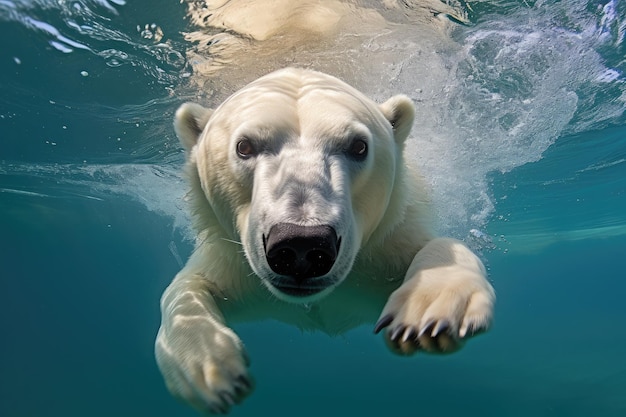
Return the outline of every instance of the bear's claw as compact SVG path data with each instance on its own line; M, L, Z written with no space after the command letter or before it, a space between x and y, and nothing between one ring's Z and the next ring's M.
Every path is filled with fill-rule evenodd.
M440 334L449 332L451 329L451 325L449 321L445 319L442 319L437 322L433 327L433 329L431 333L431 337L436 337Z
M376 324L374 330L374 334L377 334L383 329L393 322L394 318L392 314L387 314L380 318L378 322Z
M418 350L441 353L453 352L461 347L462 339L452 334L450 321L443 319L441 320L432 320L428 322L421 328L414 326L402 324L389 328L385 334L385 338L392 351L399 354L406 355L411 354Z
M237 383L236 388L237 390L241 390L243 392L250 390L251 390L253 385L250 379L245 375L241 375L236 379ZM249 362L246 363L249 365Z
M231 406L235 405L236 402L233 396L228 392L221 392L219 395L220 399L224 402L229 406Z
M408 326L403 325L399 325L392 331L391 332L390 336L389 336L392 341L394 341L398 340L401 335L403 335L407 327Z
M414 327L411 326L406 329L402 338L402 343L405 343L411 340L412 341L416 343L419 343L418 338L418 334Z
M212 413L221 414L227 414L232 406L241 403L244 399L253 389L253 384L248 376L244 375L240 375L232 380L232 387L227 390L221 390L215 394L219 401L210 405L210 409Z

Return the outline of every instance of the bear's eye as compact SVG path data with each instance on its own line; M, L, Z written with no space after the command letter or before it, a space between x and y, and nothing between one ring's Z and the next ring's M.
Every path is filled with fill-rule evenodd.
M255 149L252 143L249 139L242 139L237 143L236 148L237 154L240 158L247 159L255 155Z
M351 144L348 148L347 151L348 156L355 160L359 161L363 161L367 157L368 151L368 147L367 143L364 139L360 138L356 138Z

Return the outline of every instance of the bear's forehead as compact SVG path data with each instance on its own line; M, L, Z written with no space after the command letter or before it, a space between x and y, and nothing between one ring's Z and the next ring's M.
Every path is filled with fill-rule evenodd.
M363 96L356 95L351 91L347 91L339 86L332 86L309 85L299 88L287 88L273 89L266 86L253 86L239 92L227 101L219 113L235 125L259 125L280 130L286 129L301 131L318 130L331 127L335 130L348 129L356 123L368 125L380 123L382 115L375 104Z
M356 135L367 136L374 131L379 132L378 123L373 119L368 111L347 108L332 101L328 102L299 103L267 100L255 105L246 105L234 120L232 118L229 129L231 138L236 139L242 137L261 139L285 139L299 137L309 139L322 139L326 141L332 138L339 140Z

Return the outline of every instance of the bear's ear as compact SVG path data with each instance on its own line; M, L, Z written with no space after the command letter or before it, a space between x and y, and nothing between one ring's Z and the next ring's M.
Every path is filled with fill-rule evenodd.
M413 103L410 98L404 95L397 95L392 97L380 106L381 111L390 123L392 127L396 143L402 144L408 136L412 127L415 115L415 109Z
M181 143L187 152L190 152L197 142L212 114L213 110L194 103L185 103L176 111L174 125L175 131Z

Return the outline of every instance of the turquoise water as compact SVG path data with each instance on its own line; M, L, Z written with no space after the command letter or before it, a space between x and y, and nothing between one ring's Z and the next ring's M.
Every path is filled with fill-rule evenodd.
M429 73L421 69L423 50L414 62L400 46L390 49L407 70L399 74L392 67L379 76L389 83L369 91L374 96L404 92L417 99L418 119L409 156L420 165L432 185L440 232L464 239L482 254L498 296L495 327L452 356L394 357L366 325L334 338L272 322L246 324L236 327L250 354L257 389L232 416L444 415L491 416L626 416L626 272L626 85L626 3L619 1L525 2L466 2L469 21L450 32L455 45L430 49ZM169 396L153 359L153 343L159 323L158 298L192 250L183 196L185 185L179 174L183 158L171 125L174 110L185 100L215 100L211 93L195 91L192 63L187 60L185 7L177 1L0 1L0 372L0 416L195 416L195 411ZM357 76L353 82L365 91L372 86ZM152 22L161 29L165 38L156 42ZM298 57L323 64L324 55ZM378 56L383 47L362 59Z

